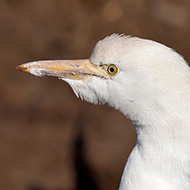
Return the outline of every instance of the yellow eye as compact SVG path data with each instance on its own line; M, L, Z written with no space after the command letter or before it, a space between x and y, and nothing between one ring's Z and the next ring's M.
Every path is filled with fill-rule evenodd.
M116 75L118 71L118 66L117 68L114 64L110 64L109 66L108 64L107 71L108 73L113 76L114 75Z

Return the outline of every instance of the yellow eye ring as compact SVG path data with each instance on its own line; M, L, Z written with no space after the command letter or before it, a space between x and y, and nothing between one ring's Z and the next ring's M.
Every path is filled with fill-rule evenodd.
M118 68L118 67L113 64L109 64L111 65L108 65L107 70L108 74L112 75L113 76L117 74L119 69Z

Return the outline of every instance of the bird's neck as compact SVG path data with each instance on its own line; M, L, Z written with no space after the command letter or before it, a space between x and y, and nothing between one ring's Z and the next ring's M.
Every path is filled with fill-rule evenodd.
M135 97L134 102L132 99L124 99L120 102L125 102L125 105L121 103L120 105L116 104L115 108L117 108L128 117L136 123L137 139L137 143L128 160L123 175L120 190L190 190L190 101L189 97L190 91L189 80L178 85L171 81L172 85L166 87L151 96L152 90L148 96L142 96Z
M185 123L184 120L190 121L188 118L180 120L174 113L170 113L172 114L168 114L169 120L165 124L165 116L163 115L160 120L164 120L157 123L152 126L148 125L136 125L137 137L137 143L130 156L127 163L123 175L120 190L180 190L188 190L190 186L190 132L189 123ZM159 121L157 117L155 121ZM162 123L163 125L157 126Z

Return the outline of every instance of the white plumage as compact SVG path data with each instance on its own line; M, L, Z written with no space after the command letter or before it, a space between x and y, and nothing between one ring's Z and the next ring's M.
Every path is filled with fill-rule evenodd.
M137 133L137 143L128 160L121 181L120 190L190 190L190 70L185 60L177 53L173 50L159 43L134 37L113 34L97 43L89 59L90 60L80 60L74 65L73 61L48 61L28 63L21 65L17 69L28 72L40 76L48 75L58 77L69 83L77 96L89 102L106 104L120 111L134 122ZM110 64L114 67L109 71ZM114 71L112 69L119 69Z

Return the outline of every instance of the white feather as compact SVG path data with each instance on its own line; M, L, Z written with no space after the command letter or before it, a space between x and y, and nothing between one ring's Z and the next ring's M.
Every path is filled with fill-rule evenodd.
M183 58L173 50L159 43L134 37L114 34L98 42L95 47L90 58L91 62L96 65L114 64L121 70L118 74L110 79L106 79L94 77L88 82L66 79L62 79L70 84L77 96L92 103L106 103L119 110L136 124L137 136L137 144L130 155L123 174L120 189L121 190L190 190L190 70L187 64Z

